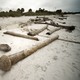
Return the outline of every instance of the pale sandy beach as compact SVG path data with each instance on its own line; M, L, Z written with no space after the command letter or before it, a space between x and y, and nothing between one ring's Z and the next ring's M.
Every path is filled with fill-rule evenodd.
M56 40L54 41L48 45L40 49L33 54L19 62L12 66L11 70L6 72L0 70L0 80L80 80L80 44L69 42L58 40ZM47 29L42 32L34 37L40 38L39 39L39 41L17 37L12 36L10 35L4 34L2 33L8 30L9 31L13 31L18 33L27 34L28 30L35 29L35 30L47 26L46 24L37 24L27 25L23 28L21 28L20 24L22 23L26 23L29 19L33 19L37 16L29 16L16 17L0 18L0 28L1 26L0 35L0 44L6 44L10 45L11 49L11 51L7 52L0 51L0 58L3 55L7 55L16 54L16 53L26 49L28 49L34 46L35 45L39 44L40 42L44 41L50 37L54 36L55 35L59 35L59 38L62 39L73 41L80 42L80 14L76 14L78 15L67 15L68 17L66 18L68 19L60 20L56 17L59 17L54 15L48 16L46 17L48 17L54 21L62 25L67 25L72 26L72 25L76 26L74 30L72 32L68 32L64 29L60 29L60 30L55 32L51 35L46 35ZM49 29L55 28L55 27L48 25ZM61 22L66 22L66 24L62 24Z

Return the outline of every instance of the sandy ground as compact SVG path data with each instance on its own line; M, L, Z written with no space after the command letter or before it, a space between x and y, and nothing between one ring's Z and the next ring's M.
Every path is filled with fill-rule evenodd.
M55 41L43 48L39 50L30 56L21 61L14 65L12 67L10 71L6 72L0 70L0 80L80 80L80 44L77 44L69 42L65 42L60 40L57 40ZM28 49L33 46L41 42L41 41L45 41L47 38L57 34L59 35L59 38L64 39L75 41L76 41L80 42L80 15L68 15L67 19L63 20L61 20L57 19L57 16L47 16L50 18L59 23L60 22L66 22L65 26L66 25L72 25L76 26L76 29L71 33L65 31L65 29L62 29L54 33L50 36L46 36L45 33L48 31L46 30L37 35L36 37L38 37L40 41L36 41L28 39L21 38L15 37L8 35L4 35L3 32L7 30L12 31L18 32L20 33L27 34L26 29L22 29L19 24L27 22L30 18L35 18L33 17L24 17L26 16L11 18L13 17L7 18L0 18L0 25L2 29L1 31L0 29L0 44L2 43L6 43L10 45L12 49L11 50L10 52L5 53L1 51L0 52L0 56L5 55L13 54L25 49ZM33 28L37 29L45 26L47 25L32 25L30 28L30 24L29 26L25 26L26 28L33 29ZM49 26L50 30L52 27L53 26Z

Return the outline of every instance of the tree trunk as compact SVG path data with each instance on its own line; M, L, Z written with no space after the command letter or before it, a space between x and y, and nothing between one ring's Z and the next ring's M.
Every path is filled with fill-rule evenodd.
M4 32L4 34L7 34L19 37L30 39L37 40L38 42L38 38L31 36L26 35L13 32L9 31L5 31L7 32Z
M27 57L35 52L45 46L57 39L58 39L59 36L57 34L56 36L52 36L52 37L44 41L39 43L39 44L34 46L28 50L27 49L15 54L9 55L10 56L3 55L0 59L0 69L4 70L2 71L6 71L10 70L12 65Z
M58 28L53 29L46 33L48 35L50 35L56 31L60 30L61 28L60 27Z
M34 31L28 33L28 35L33 36L37 35L38 34L48 28L47 27L48 26L43 27L42 29Z

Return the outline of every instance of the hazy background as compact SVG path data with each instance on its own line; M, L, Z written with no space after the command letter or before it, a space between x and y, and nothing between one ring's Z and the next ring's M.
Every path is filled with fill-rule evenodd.
M80 11L80 6L79 8L80 2L80 0L0 0L0 10L3 10L1 9L6 10L13 9L14 10L18 8L24 8L25 10L29 10L27 9L31 8L35 11L37 9L41 8L45 8L45 9L53 11L54 10L58 9L62 9L64 11Z

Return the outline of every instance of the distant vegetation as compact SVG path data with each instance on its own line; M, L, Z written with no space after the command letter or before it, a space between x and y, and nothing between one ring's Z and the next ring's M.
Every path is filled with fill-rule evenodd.
M0 17L16 17L25 16L29 16L42 15L56 15L57 14L62 16L64 14L73 14L80 13L80 12L62 12L62 10L61 9L54 11L50 11L43 9L39 8L39 10L36 10L34 13L32 9L30 9L26 12L23 11L25 11L24 8L19 9L21 8L19 8L15 11L11 10L4 12L6 11L1 11L0 13Z

